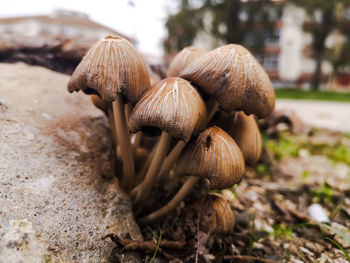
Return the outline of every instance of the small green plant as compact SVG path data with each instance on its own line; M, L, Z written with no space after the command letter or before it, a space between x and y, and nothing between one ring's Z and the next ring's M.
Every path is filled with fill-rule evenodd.
M159 235L157 245L156 250L155 250L153 255L149 262L152 263L153 263L158 251L158 249L159 249L162 236L163 232L161 231ZM157 239L157 233L153 232L153 238L156 239Z
M328 184L324 183L320 188L311 190L311 195L314 203L321 203L330 204L332 200L334 194L331 188Z
M342 162L348 164L350 164L350 151L349 147L348 147L343 144L339 144L339 145L335 147L332 155L328 156L331 159L337 162Z
M267 168L266 164L258 164L257 167L257 172L260 174L265 174L267 172Z
M347 259L348 260L350 261L350 256L348 252L338 243L334 240L328 237L324 238L329 241L334 245L337 247L338 247L338 249L342 251Z
M273 153L278 160L282 160L283 158L290 157L297 157L298 155L298 151L299 147L298 146L295 142L292 137L288 137L288 138L281 137L281 139L277 142L273 140L270 140L266 142L266 148Z
M292 227L286 224L276 224L272 226L274 231L272 233L273 236L276 237L282 236L288 238L286 239L291 239L293 234Z
M252 221L252 227L251 234L247 250L247 255L250 255L251 253L255 242L257 241L255 235L256 228L255 227L255 214L253 214Z
M303 180L307 180L308 177L309 179L310 173L306 170L304 170L301 175L301 177Z

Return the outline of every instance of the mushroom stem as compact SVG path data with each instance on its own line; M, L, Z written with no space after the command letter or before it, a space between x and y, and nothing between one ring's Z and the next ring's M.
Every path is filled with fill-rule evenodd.
M206 104L208 115L208 124L209 122L217 110L218 110L219 104L218 100L212 97L211 97Z
M126 122L128 122L132 111L132 105L130 103L126 103L128 104L125 104L125 108L124 109Z
M149 196L150 192L156 181L158 173L160 169L168 150L172 137L171 135L163 131L160 138L156 151L146 175L143 181L132 190L131 195L134 204L138 204L143 202Z
M111 132L111 136L115 146L117 146L117 140L115 128L115 122L114 118L113 111L110 107L108 110L108 118Z
M139 130L136 134L132 135L131 140L132 148L134 156L136 156L137 150L139 148L142 137L142 132L140 131Z
M122 185L124 189L128 191L133 185L135 178L135 169L131 146L130 143L128 131L126 124L124 109L124 104L123 99L121 94L117 94L117 99L113 103L113 110L115 122L115 125L117 140L119 143L121 152L121 156L123 163L123 174Z
M180 203L180 202L184 200L189 193L200 178L196 176L190 176L177 193L166 205L159 209L146 216L139 219L138 222L143 225L151 223L159 219L175 209Z
M155 144L157 145L153 148L146 161L140 169L136 175L135 184L136 185L137 185L143 180L146 173L152 161L158 144Z
M186 144L184 141L180 140L170 152L166 158L165 159L162 165L158 176L157 181L158 182L162 181L169 173L172 167L173 167L181 153Z

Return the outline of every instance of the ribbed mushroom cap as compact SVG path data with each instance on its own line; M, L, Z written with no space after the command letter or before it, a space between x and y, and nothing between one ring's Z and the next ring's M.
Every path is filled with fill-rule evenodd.
M237 112L234 117L232 134L231 135L234 139L238 145L242 152L245 160L248 165L253 165L257 162L260 157L262 149L262 138L256 121L253 115L248 116L241 112Z
M233 231L235 223L235 217L229 203L224 199L222 195L215 193L206 196L196 201L193 205L194 210L198 212L200 217L200 226L203 231L219 233L228 233Z
M143 59L130 42L123 38L118 36L107 36L91 47L78 66L75 70L68 84L68 91L71 92L82 90L87 94L96 93L100 94L103 100L108 101L114 101L117 97L117 93L123 94L129 102L135 103L143 94L146 90L150 88L150 81L147 69Z
M244 158L239 148L233 139L224 131L218 127L214 126L207 129L199 135L197 139L194 140L185 147L176 165L176 174L180 176L193 175L209 179L211 189L220 189L229 188L240 181L244 173L245 169Z
M180 77L188 80L198 87L202 88L206 93L216 98L219 102L221 108L225 111L230 113L235 110L242 109L248 114L256 114L259 118L264 118L273 112L275 103L275 96L272 84L268 76L262 67L248 50L239 45L229 44L208 52L192 62L180 73Z
M112 107L112 104L109 102L105 101L102 99L97 95L93 94L92 96L91 94L91 100L94 105L101 110L106 113L108 110L108 109Z
M166 132L176 138L187 142L193 133L199 132L205 128L207 116L205 104L197 90L187 81L180 78L167 78L154 85L144 95L135 106L129 122L131 132L136 132L140 130L145 132L161 130Z
M190 47L186 47L179 52L173 59L169 66L169 68L167 74L168 77L174 77L179 76L181 71L185 69L191 62L202 55L206 53L206 51L201 48L193 46L188 46Z

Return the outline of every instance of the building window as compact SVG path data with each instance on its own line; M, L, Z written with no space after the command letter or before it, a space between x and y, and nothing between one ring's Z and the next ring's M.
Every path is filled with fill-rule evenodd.
M266 46L271 45L277 46L279 45L280 35L280 30L275 29L272 35L268 35L265 39L265 44Z
M270 72L274 72L278 71L278 54L259 54L255 56L257 57L256 58L266 71Z

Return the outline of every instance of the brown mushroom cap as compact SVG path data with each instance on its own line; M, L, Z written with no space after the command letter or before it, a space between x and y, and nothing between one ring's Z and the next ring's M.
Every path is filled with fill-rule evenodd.
M254 165L260 157L262 149L262 138L256 121L253 115L248 116L241 112L237 112L234 117L233 126L232 136L238 145L242 152L246 163L250 165Z
M203 130L206 124L207 114L205 104L197 90L187 81L180 78L166 78L153 86L144 95L135 106L129 122L131 132L136 132L140 130L146 132L160 130L167 132L175 138L185 141L189 140L192 134Z
M142 57L136 50L128 40L118 36L107 36L91 47L74 72L68 84L68 92L83 90L86 94L97 93L106 101L115 101L118 93L123 94L129 102L135 103L143 94L146 90L150 88L150 82L148 72L144 61Z
M223 110L229 113L235 110L240 109L244 110L247 114L256 114L259 118L264 118L273 112L275 103L275 96L272 84L267 74L259 63L247 49L242 46L234 44L229 44L208 52L192 62L180 73L180 77L189 80L195 85L201 88L208 94L215 97Z
M222 195L216 193L212 193L196 201L193 205L194 210L199 214L200 227L204 231L208 232L223 233L227 233L232 232L235 224L235 217L229 203L224 198Z
M198 136L199 137L186 146L178 160L176 167L176 174L181 176L194 175L209 179L211 189L222 189L231 187L240 181L244 173L245 169L243 156L239 148L233 139L224 131L218 127L214 126L207 129Z
M193 46L188 46L190 47L186 47L179 52L173 59L169 66L169 68L167 74L168 77L174 77L179 76L181 71L187 67L191 62L205 53L207 52L201 48Z

